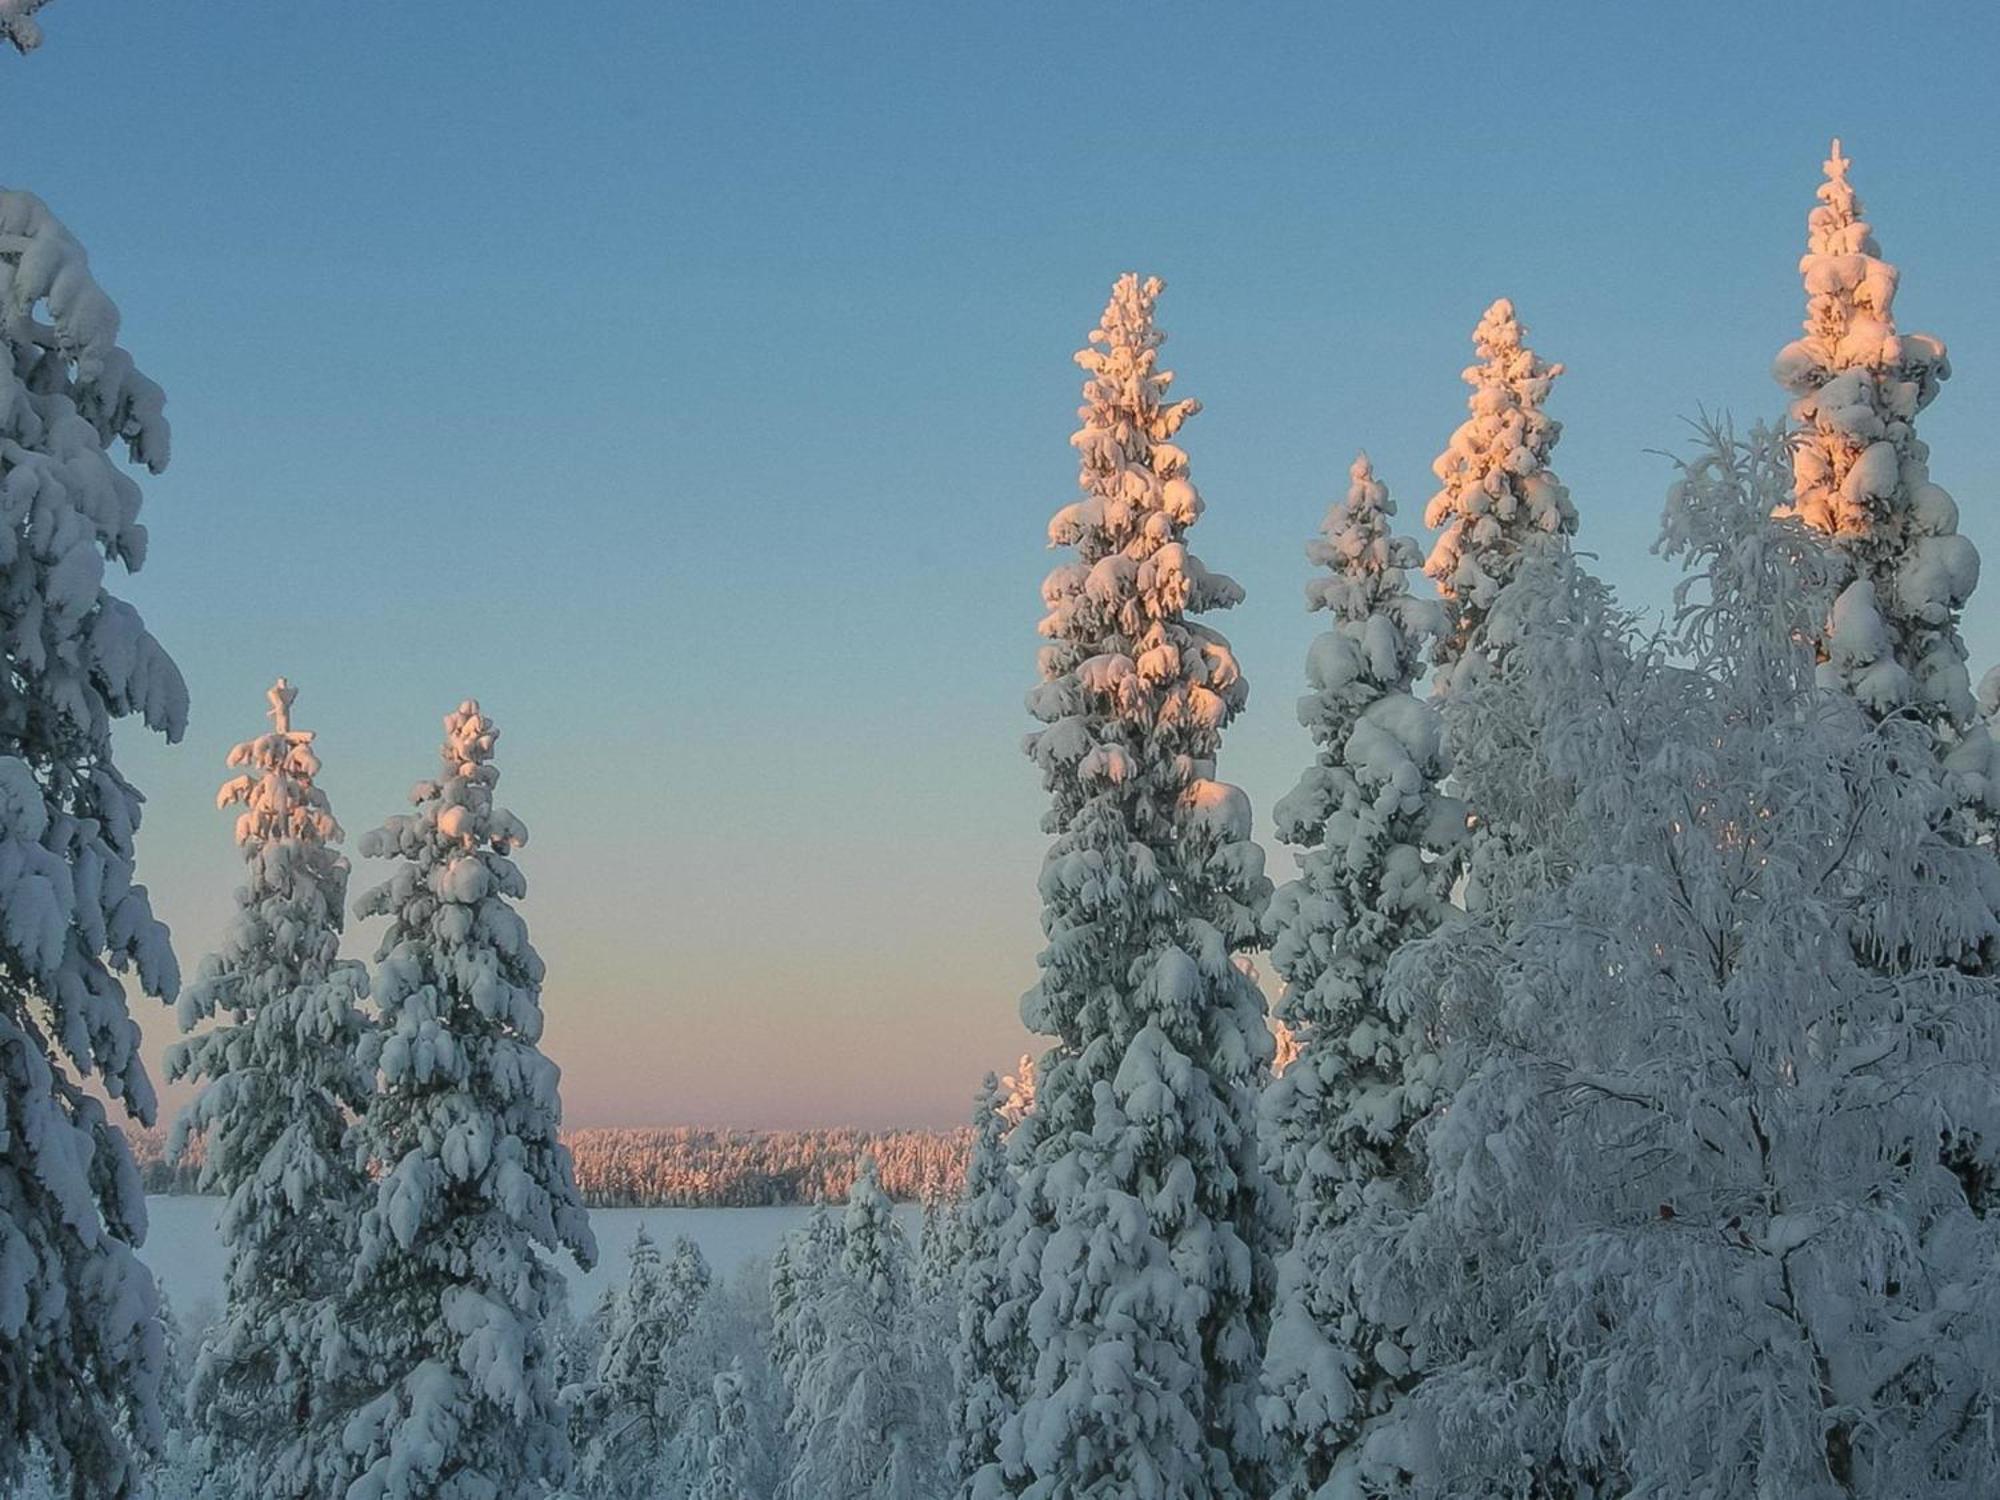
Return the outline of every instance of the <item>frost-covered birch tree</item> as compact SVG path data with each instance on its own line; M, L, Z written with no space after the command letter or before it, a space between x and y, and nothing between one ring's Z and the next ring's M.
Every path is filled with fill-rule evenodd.
M1503 655L1511 637L1493 632L1490 622L1501 592L1541 541L1573 534L1578 520L1567 490L1549 464L1562 427L1543 408L1563 365L1544 362L1528 345L1511 301L1502 297L1487 308L1472 336L1479 362L1464 369L1469 414L1432 466L1441 487L1426 506L1425 527L1441 532L1423 566L1445 600L1449 620L1434 649L1443 692L1465 671L1474 673Z
M132 1451L156 1446L162 1334L152 1278L132 1255L147 1226L139 1176L113 1113L150 1125L157 1110L121 973L143 994L171 1000L180 980L167 934L132 875L142 798L116 767L112 721L130 716L174 742L184 731L188 699L180 673L130 605L106 589L108 563L136 572L147 555L139 488L108 451L120 443L131 462L158 473L170 455L162 393L118 343L119 313L93 279L83 249L34 195L0 188L0 645L7 667L0 679L0 1487L17 1481L30 1448L40 1449L59 1483L90 1497L123 1497L138 1484Z
M1277 890L1267 919L1273 964L1287 985L1276 1011L1299 1051L1265 1092L1264 1121L1274 1175L1288 1191L1293 1213L1288 1246L1278 1258L1276 1303L1263 1369L1264 1417L1271 1432L1275 1496L1391 1493L1402 1484L1402 1463L1369 1439L1373 1426L1410 1387L1414 1363L1401 1328L1387 1327L1354 1276L1355 1248L1377 1218L1406 1211L1422 1189L1422 1163L1412 1133L1435 1106L1441 1082L1436 1040L1422 1023L1388 1002L1383 980L1401 946L1434 930L1447 908L1453 850L1465 832L1464 807L1439 789L1450 766L1441 715L1414 695L1426 648L1446 627L1439 604L1411 593L1409 575L1421 562L1417 542L1393 531L1394 503L1364 455L1352 465L1348 493L1332 507L1307 556L1328 570L1307 587L1308 607L1329 612L1330 628L1312 643L1298 716L1319 747L1316 759L1276 810L1279 837L1300 848L1300 877Z
M1257 1155L1255 1100L1272 1051L1261 994L1238 956L1255 945L1268 889L1244 794L1214 778L1221 731L1245 703L1246 685L1226 640L1197 617L1241 599L1237 583L1203 566L1185 540L1203 505L1176 437L1198 403L1170 397L1154 313L1160 282L1122 277L1078 364L1087 372L1076 447L1083 498L1057 511L1049 540L1072 553L1045 581L1041 682L1028 701L1042 727L1027 742L1053 803L1043 825L1056 838L1044 862L1042 978L1021 1003L1027 1026L1055 1039L1037 1074L1036 1106L1022 1127L1020 1201L1007 1237L1008 1301L1022 1319L1032 1366L1020 1374L1021 1408L1005 1422L999 1462L980 1475L976 1492L1037 1497L1239 1497L1261 1489L1262 1437L1255 1402L1273 1212Z
M1928 334L1898 332L1893 309L1900 273L1881 257L1836 138L1808 225L1808 248L1799 265L1808 301L1802 336L1780 351L1773 374L1792 396L1794 487L1781 511L1826 537L1843 567L1840 590L1827 620L1815 626L1828 679L1856 697L1874 715L1910 711L1935 725L1950 742L1976 713L1958 622L1978 578L1979 557L1972 543L1958 532L1958 508L1950 495L1928 477L1928 448L1916 435L1915 416L1933 400L1951 371L1944 344Z
M246 866L234 920L179 1000L182 1030L213 1023L168 1053L167 1075L201 1084L174 1132L203 1138L200 1190L224 1197L218 1232L227 1253L223 1315L195 1357L187 1393L197 1455L219 1489L294 1498L337 1493L344 1468L334 1383L344 1359L340 1304L353 1263L355 1226L369 1186L346 1141L350 1118L365 1105L368 1087L358 1058L366 969L339 956L349 870L329 801L316 782L320 767L312 732L291 727L295 689L281 677L268 694L272 729L233 748L217 805L240 808L234 832Z
M595 1262L595 1243L559 1136L559 1070L540 1050L542 964L513 905L526 888L511 854L527 838L524 826L494 801L496 727L470 699L445 718L442 775L415 786L412 811L363 837L363 854L397 861L392 878L359 898L356 915L388 917L373 985L379 1022L363 1039L361 1059L379 1075L358 1141L381 1172L374 1201L362 1218L349 1317L365 1398L346 1426L345 1441L360 1473L346 1500L492 1500L565 1478L571 1455L551 1384L544 1324L564 1290L548 1254L565 1249L586 1269Z
M1677 640L1623 654L1620 678L1589 692L1590 660L1538 636L1551 757L1573 780L1584 829L1579 871L1502 932L1477 921L1445 929L1395 969L1461 1049L1467 1071L1427 1138L1431 1193L1416 1216L1378 1249L1401 1268L1429 1368L1418 1392L1438 1459L1417 1494L1781 1495L1809 1500L1892 1494L1971 1500L2000 1486L2000 1242L1939 1156L1940 1131L1953 1126L1996 1138L2000 1044L1992 979L1964 972L1956 955L1991 932L1991 857L1937 831L1943 790L1924 723L1876 720L1815 681L1813 634L1832 594L1819 548L1795 522L1767 519L1790 457L1778 438L1723 439L1687 467L1669 506L1664 548L1691 564Z

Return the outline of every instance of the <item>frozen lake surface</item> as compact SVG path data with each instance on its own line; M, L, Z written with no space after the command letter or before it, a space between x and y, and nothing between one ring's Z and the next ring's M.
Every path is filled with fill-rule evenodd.
M695 1241L720 1279L729 1277L747 1260L769 1258L786 1232L804 1223L812 1211L804 1206L758 1208L599 1208L589 1214L600 1252L597 1269L581 1274L565 1256L563 1263L573 1306L580 1310L591 1308L605 1287L623 1279L629 1252L641 1223L662 1247L683 1234ZM148 1197L150 1228L139 1257L152 1269L183 1319L205 1303L220 1304L225 1254L215 1231L223 1200L214 1197L163 1195ZM915 1205L899 1205L896 1214L913 1243L920 1211Z

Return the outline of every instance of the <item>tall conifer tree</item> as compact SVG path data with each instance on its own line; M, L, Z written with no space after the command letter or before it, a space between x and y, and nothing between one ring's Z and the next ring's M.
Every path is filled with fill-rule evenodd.
M320 768L312 732L291 727L295 689L281 677L268 694L272 729L233 748L227 763L239 772L220 789L218 805L241 807L234 833L247 867L236 917L179 1002L183 1030L218 1021L169 1052L168 1075L200 1081L201 1091L175 1126L177 1138L195 1132L204 1142L200 1188L225 1198L219 1232L228 1254L222 1319L198 1350L187 1396L202 1461L217 1483L280 1498L336 1494L343 1466L332 1381L344 1358L339 1303L353 1265L353 1231L369 1186L346 1141L350 1117L364 1108L368 1088L357 1056L367 978L362 964L338 958L349 871L328 799L316 783Z
M1262 1489L1262 1443L1254 1396L1266 1301L1272 1206L1258 1158L1255 1103L1273 1049L1261 994L1238 956L1255 945L1268 889L1244 794L1214 778L1221 731L1243 706L1247 689L1229 644L1197 616L1239 602L1240 587L1203 566L1185 540L1203 505L1175 437L1198 403L1171 399L1154 312L1160 281L1122 277L1078 364L1087 372L1076 446L1083 496L1053 517L1050 542L1073 552L1045 581L1041 684L1029 698L1040 728L1027 743L1053 801L1043 826L1056 838L1043 866L1043 977L1021 1004L1029 1028L1053 1037L1020 1145L1020 1201L1008 1234L1008 1296L1022 1316L1032 1367L1021 1374L1022 1408L1006 1421L999 1462L979 1477L976 1491L1037 1497L1236 1498Z
M511 853L527 839L523 824L493 802L495 726L470 699L445 718L442 776L416 785L413 810L363 837L363 854L397 861L392 878L359 898L356 914L390 918L376 961L377 1026L363 1040L362 1058L380 1074L360 1135L361 1148L381 1169L374 1201L362 1219L350 1310L363 1390L376 1390L347 1423L346 1442L362 1471L347 1500L493 1500L567 1477L568 1439L551 1383L544 1323L564 1289L548 1254L566 1249L587 1269L596 1249L559 1129L559 1070L540 1050L543 965L512 902L526 893Z
M1408 578L1420 560L1416 541L1393 532L1394 504L1364 455L1353 464L1348 492L1330 511L1307 555L1330 570L1307 589L1310 608L1328 610L1332 625L1311 647L1299 713L1320 753L1276 811L1280 837L1302 849L1299 878L1278 890L1269 914L1273 964L1287 984L1276 1012L1300 1050L1265 1095L1265 1121L1274 1167L1294 1206L1290 1245L1278 1259L1277 1302L1263 1373L1278 1495L1305 1500L1339 1474L1342 1494L1394 1493L1404 1480L1396 1458L1371 1451L1366 1432L1406 1390L1414 1372L1406 1337L1384 1322L1354 1278L1354 1246L1373 1218L1406 1210L1421 1191L1422 1163L1413 1132L1438 1101L1440 1061L1427 1027L1388 1002L1384 976L1399 947L1434 930L1446 909L1452 850L1465 832L1464 808L1439 790L1449 765L1441 715L1414 695L1425 648L1446 626L1439 604L1411 593Z
M7 668L0 676L0 1487L17 1481L31 1444L78 1496L123 1497L139 1483L132 1450L157 1446L163 1335L152 1278L131 1253L147 1227L142 1185L114 1113L150 1125L157 1109L120 973L142 994L171 1000L180 981L167 933L132 875L142 798L116 766L112 721L130 716L174 742L185 729L188 696L180 673L130 605L106 590L107 564L136 572L147 555L139 486L110 456L114 444L151 473L165 468L170 450L163 394L118 343L119 313L92 278L84 250L34 195L0 188L0 648ZM14 41L24 40L30 7L17 5L9 18Z
M1473 333L1479 362L1463 370L1470 413L1432 466L1441 486L1426 508L1425 526L1441 532L1424 565L1448 605L1449 623L1436 648L1441 690L1449 690L1459 674L1497 664L1509 641L1505 633L1495 636L1490 624L1501 592L1541 541L1573 534L1578 520L1567 490L1549 464L1562 427L1543 408L1562 365L1545 362L1529 347L1511 301L1502 297L1489 306Z

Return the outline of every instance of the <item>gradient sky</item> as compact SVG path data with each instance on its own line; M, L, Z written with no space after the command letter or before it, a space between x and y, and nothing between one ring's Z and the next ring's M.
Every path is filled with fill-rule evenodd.
M1647 551L1685 416L1779 411L1767 367L1802 315L1796 265L1828 135L1841 133L1886 255L1902 267L1901 323L1945 338L1958 371L1921 426L1981 552L2000 560L2000 192L2000 18L1987 6L1471 6L509 4L56 0L41 53L0 59L0 181L39 192L87 245L141 365L168 388L176 458L146 489L153 557L128 590L189 677L194 719L178 748L120 732L128 771L150 795L140 868L190 970L226 918L238 864L213 796L229 745L259 729L269 680L289 673L350 837L379 821L433 765L442 712L475 694L502 725L502 798L529 824L527 920L549 964L548 1033L572 1123L951 1123L980 1075L1023 1049L1016 999L1034 977L1042 792L1021 754L1048 514L1074 494L1075 350L1121 270L1162 274L1171 366L1207 408L1184 435L1208 505L1196 549L1250 593L1224 621L1253 687L1222 762L1267 817L1311 752L1292 715L1309 638L1301 546L1365 445L1417 530L1435 455L1461 417L1470 328L1494 295L1513 296L1540 352L1569 366L1552 401L1585 547L1632 602L1664 605L1673 574ZM1996 578L1970 612L1975 671L2000 657ZM170 1013L141 1002L151 1057L171 1038Z

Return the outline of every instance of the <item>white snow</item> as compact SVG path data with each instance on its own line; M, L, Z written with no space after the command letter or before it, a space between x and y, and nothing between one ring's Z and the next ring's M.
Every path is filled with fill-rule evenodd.
M1976 713L1958 620L1978 577L1978 552L1956 531L1957 507L1947 492L1928 478L1928 448L1916 434L1915 419L1952 372L1944 345L1929 334L1898 335L1893 312L1899 276L1884 260L1847 172L1851 165L1835 139L1808 224L1808 250L1799 264L1807 302L1803 337L1785 346L1774 365L1774 377L1793 397L1789 413L1797 437L1792 492L1777 508L1825 537L1850 580L1822 634L1828 684L1846 689L1877 717L1912 708L1933 722L1948 743L1960 737Z
M564 1273L568 1305L579 1315L598 1304L605 1292L626 1280L631 1250L641 1225L662 1245L684 1235L698 1246L720 1279L730 1278L749 1263L768 1260L785 1236L805 1224L813 1211L804 1205L751 1208L595 1208L588 1215L600 1248L599 1262L585 1271L565 1253L555 1261ZM226 1253L218 1232L223 1199L193 1194L153 1194L146 1198L150 1229L138 1257L153 1272L185 1322L193 1323L197 1308L220 1308ZM893 1211L900 1228L914 1240L921 1214L916 1204L896 1204Z
M1439 641L1435 657L1445 671L1440 689L1448 688L1460 663L1472 655L1471 672L1500 651L1500 641L1487 639L1487 620L1503 587L1513 578L1524 555L1534 552L1544 540L1573 533L1578 521L1566 489L1548 467L1562 428L1543 408L1563 365L1544 362L1525 342L1525 331L1510 300L1502 297L1487 308L1473 334L1480 362L1466 368L1461 376L1472 389L1467 404L1470 414L1432 465L1441 487L1425 507L1424 523L1440 533L1423 566L1445 600L1451 624Z

